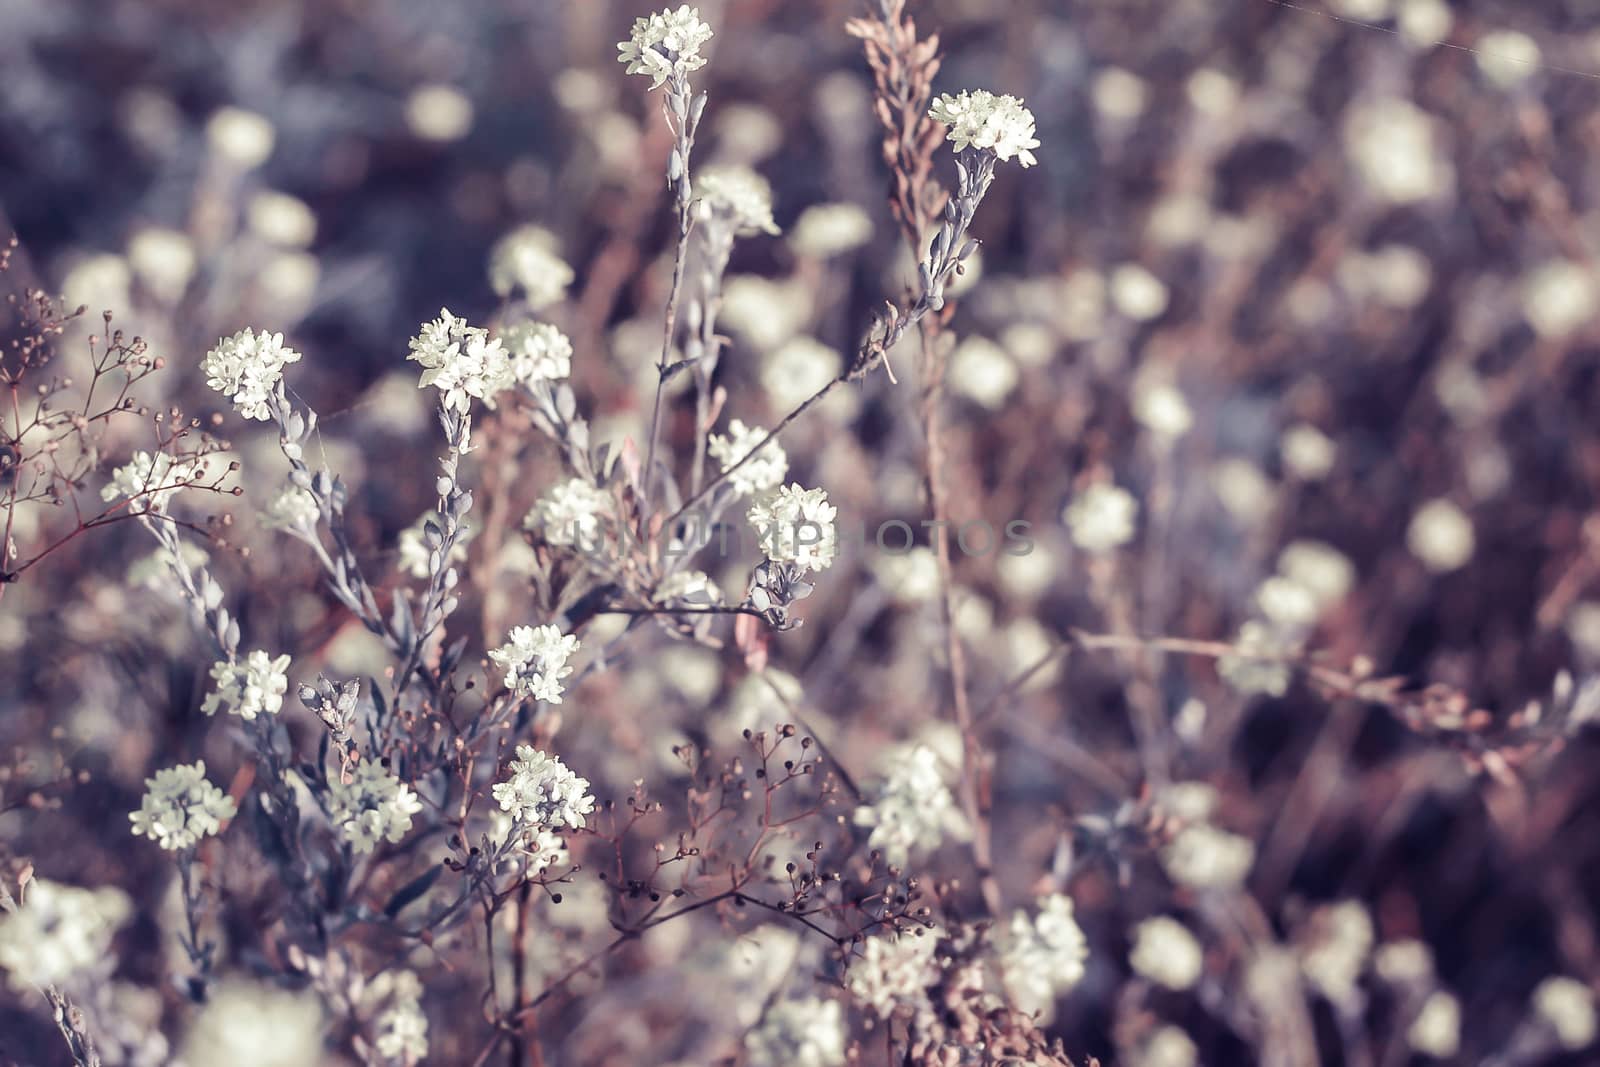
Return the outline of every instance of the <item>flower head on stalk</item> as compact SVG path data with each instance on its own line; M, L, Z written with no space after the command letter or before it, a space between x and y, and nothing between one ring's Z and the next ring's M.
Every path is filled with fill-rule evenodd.
M284 346L282 333L255 332L248 328L220 340L204 359L201 367L210 388L229 396L242 416L248 419L265 420L271 417L269 401L282 376L284 366L301 360L301 353Z
M948 137L958 151L971 147L991 151L1002 162L1016 157L1023 167L1033 166L1037 161L1031 150L1038 147L1040 143L1035 136L1035 118L1019 99L1008 94L999 96L984 90L963 91L957 95L943 94L930 107L929 117L950 127Z
M176 851L192 847L202 838L219 832L223 821L233 818L237 812L235 801L206 779L204 761L182 764L158 771L155 776L146 780L147 791L142 800L140 809L130 814L133 834L155 840L164 850Z
M644 74L652 79L652 89L659 88L669 77L685 75L704 66L707 61L698 52L713 34L710 26L701 20L697 8L683 5L675 11L667 9L649 16L636 19L629 40L619 43L619 61L626 65L626 72Z
M500 340L489 338L487 330L470 326L467 321L442 308L440 318L423 325L418 335L411 340L408 358L424 367L419 383L420 387L435 386L443 395L441 403L444 408L466 414L474 398L493 405L495 395L513 384L511 364Z

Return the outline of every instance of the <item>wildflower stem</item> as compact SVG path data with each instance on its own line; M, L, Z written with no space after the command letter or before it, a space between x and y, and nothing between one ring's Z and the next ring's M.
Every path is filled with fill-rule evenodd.
M667 79L667 91L663 99L664 114L675 135L675 144L670 156L668 179L674 190L678 211L679 233L675 251L673 273L665 311L662 351L657 367L658 371L642 486L642 513L647 523L655 476L655 457L658 445L665 386L670 370L669 366L690 236L693 229L692 206L693 189L689 174L689 162L699 118L703 110L704 97L694 101L686 75L676 72Z
M831 380L791 411L757 444L742 457L704 485L699 491L691 495L685 503L669 516L662 526L667 529L739 469L759 454L802 414L821 400L845 379L841 376Z

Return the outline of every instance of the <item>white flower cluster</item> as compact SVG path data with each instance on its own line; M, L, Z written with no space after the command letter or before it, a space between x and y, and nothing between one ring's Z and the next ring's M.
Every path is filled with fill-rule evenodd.
M578 476L554 487L539 500L524 518L523 528L539 533L547 543L556 546L588 548L594 546L604 520L612 512L612 499L609 494Z
M1241 694L1247 696L1259 694L1281 698L1287 691L1292 677L1292 669L1287 659L1296 653L1296 645L1289 635L1260 620L1251 619L1242 624L1234 644L1239 654L1223 656L1218 661L1218 674Z
M753 500L747 512L747 518L757 531L765 554L773 561L793 564L802 571L826 569L833 561L837 549L836 508L827 502L826 491L820 488L807 490L795 483Z
M1407 1043L1414 1051L1439 1059L1449 1059L1458 1055L1460 1044L1461 1011L1459 1002L1455 996L1444 990L1436 990L1429 994L1406 1032Z
M853 813L856 825L873 827L868 840L869 847L882 850L890 864L903 865L912 851L935 848L947 835L962 839L970 831L944 779L937 753L927 745L917 744L892 760L890 771L871 804L861 806Z
M1301 969L1309 986L1335 1005L1353 1011L1358 1005L1358 984L1375 942L1373 925L1365 907L1359 901L1346 901L1317 908L1299 937L1298 952Z
M567 661L579 647L579 639L572 635L563 635L557 626L547 624L538 627L518 626L509 631L507 644L488 652L490 658L505 670L505 686L519 694L552 704L561 704L563 693L561 680L573 672Z
M248 721L254 720L259 714L276 714L281 710L288 683L286 674L291 658L286 654L271 659L265 651L253 650L240 662L216 661L209 672L217 687L204 700L201 710L208 715L214 715L219 709Z
M744 167L728 167L705 172L699 177L695 187L698 192L700 216L704 220L724 220L731 225L736 235L746 236L761 232L776 236L781 232L773 217L771 188L769 182L753 171Z
M274 496L260 515L261 522L267 529L313 529L320 518L320 508L314 495L308 490L298 486L291 485L284 488Z
M22 905L14 912L0 911L0 968L8 972L12 988L20 992L38 986L62 984L110 959L113 936L133 912L129 896L115 887L89 889L36 878L27 885Z
M133 835L148 837L165 850L176 851L193 847L204 837L218 833L224 820L232 819L237 811L235 801L206 779L204 761L162 769L152 778L146 779L147 792L143 796L140 809L130 814Z
M379 1054L388 1061L408 1065L420 1063L429 1053L428 1021L421 1007L422 986L414 971L397 971L392 977L391 1004L377 1017L375 1046Z
M231 1067L281 1067L325 1062L323 1048L327 1023L322 999L310 988L294 991L275 985L230 975L215 983L185 1036L180 1062L188 1064L227 1064Z
M1182 828L1162 851L1161 858L1168 875L1178 884L1197 889L1237 889L1247 876L1255 858L1254 845L1248 838L1233 834L1201 821Z
M699 54L700 48L714 35L710 26L701 20L697 9L683 4L677 11L667 10L636 19L629 40L618 44L619 61L625 64L627 74L641 73L652 78L652 89L659 88L671 75L683 76L704 66L707 60Z
M381 839L397 844L412 827L412 816L422 810L422 804L415 792L379 763L368 761L357 766L348 784L337 779L331 785L330 818L344 840L350 843L357 854L371 853Z
M1083 979L1088 952L1087 941L1075 919L1072 899L1057 892L1041 899L1037 916L1031 919L1025 911L1014 912L1008 924L994 933L1002 979L1018 1010L1048 1019L1052 1014L1055 1000Z
M518 383L531 388L564 380L570 375L573 347L569 338L558 328L548 323L518 322L502 330L501 338L507 352L512 377Z
M255 332L247 328L229 337L222 338L203 360L201 367L210 388L230 397L240 414L247 419L265 420L271 417L268 402L282 376L284 366L301 360L301 353L284 346L282 333Z
M465 414L474 398L492 405L494 396L512 384L510 361L499 339L489 339L487 330L470 326L464 319L453 316L447 309L442 309L440 318L424 324L419 334L411 340L408 359L418 362L424 369L419 382L420 387L434 386L444 394L443 407Z
M747 1035L745 1043L750 1067L841 1067L845 1062L846 1033L841 1005L838 1001L809 997L778 1001L767 1010L759 1026Z
M744 463L729 477L729 484L741 495L771 490L781 485L789 467L786 454L774 437L755 457ZM769 432L759 427L747 426L737 418L730 421L727 435L711 434L706 448L711 457L719 462L724 473L742 461L766 439Z
M1149 382L1136 387L1133 393L1132 408L1135 419L1158 440L1168 443L1186 434L1193 425L1193 413L1184 395L1176 387L1164 382Z
M557 758L524 744L518 746L516 757L510 762L510 780L493 785L492 793L502 810L510 814L517 825L529 831L583 828L596 800L588 791L589 781L576 775Z
M936 928L915 933L903 933L870 937L863 943L861 956L850 963L846 978L846 986L850 993L882 1018L887 1019L900 1007L919 1008L926 1000L926 987L938 981L939 971L935 958L941 932Z
M101 489L101 498L107 502L123 499L131 501L128 511L132 514L148 512L161 513L178 490L197 481L202 475L200 460L176 459L168 453L139 451L127 463L113 470L110 483Z
M536 311L562 301L575 276L573 268L556 254L556 238L548 231L535 225L525 225L510 231L491 248L489 263L490 284L498 296L505 298L520 288L528 304Z
M1038 162L1031 151L1041 143L1035 137L1035 118L1020 99L1008 94L998 96L985 90L963 91L957 95L942 94L932 104L929 114L934 120L950 126L948 138L960 151L970 146L991 151L1003 162L1016 157L1025 168Z
M794 224L790 236L791 244L802 253L819 258L825 258L851 251L868 243L872 237L873 229L871 217L860 207L845 202L814 205L804 210Z
M1130 964L1136 973L1161 986L1180 991L1193 987L1200 978L1203 968L1203 951L1198 941L1184 924L1168 916L1158 916L1141 922L1135 930L1134 943L1130 952Z
M1594 993L1586 984L1566 976L1552 976L1542 981L1532 993L1532 1006L1535 1016L1553 1031L1560 1046L1567 1051L1577 1051L1594 1042L1600 1023L1597 1019Z
M1068 525L1073 543L1082 550L1091 554L1107 553L1131 541L1135 532L1138 502L1131 494L1117 486L1105 483L1094 483L1081 490L1064 509L1063 518Z
M1407 548L1431 573L1442 574L1459 569L1472 560L1475 549L1475 535L1472 520L1461 508L1449 500L1440 498L1428 502L1417 511L1407 529Z
M398 568L412 578L421 580L430 577L432 562L432 552L425 537L425 527L430 518L437 519L437 512L429 510L399 533L397 542ZM446 562L450 564L462 563L468 557L468 544L476 532L474 527L464 522L458 526L457 535Z

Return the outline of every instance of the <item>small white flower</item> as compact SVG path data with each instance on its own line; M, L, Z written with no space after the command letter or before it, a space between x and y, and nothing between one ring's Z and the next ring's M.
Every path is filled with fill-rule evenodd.
M1194 1067L1198 1062L1198 1050L1193 1041L1183 1029L1167 1023L1157 1028L1145 1042L1141 1056L1133 1067Z
M314 495L308 490L291 484L279 491L260 514L261 524L270 529L313 529L320 519L320 508Z
M1558 259L1542 264L1531 272L1522 284L1522 305L1524 314L1530 324L1541 337L1560 340L1575 333L1593 320L1597 304L1600 300L1600 288L1590 267L1566 259Z
M122 498L130 501L129 512L135 514L147 512L162 513L174 495L182 488L196 483L203 474L201 461L189 459L177 459L165 452L153 453L142 451L133 455L128 463L113 470L110 483L101 489L101 498L108 503Z
M1137 263L1123 263L1114 268L1110 278L1110 291L1111 301L1116 310L1128 318L1138 322L1150 321L1160 317L1169 307L1170 295L1167 285L1150 270Z
M763 551L772 561L791 563L802 570L821 571L831 565L837 549L836 508L827 502L826 491L820 488L807 490L795 483L758 498L748 507L747 518L758 533Z
M1401 0L1398 16L1398 27L1403 38L1415 46L1430 47L1448 38L1455 23L1455 14L1445 0Z
M778 410L792 410L838 377L843 366L843 357L839 351L810 336L801 335L787 338L767 358L761 372L761 382Z
M1432 572L1442 574L1459 569L1472 559L1475 549L1475 537L1472 521L1458 506L1448 500L1440 498L1430 501L1416 512L1407 530L1407 547Z
M1133 413L1136 420L1147 430L1160 439L1167 441L1175 440L1189 431L1193 424L1192 412L1182 393L1173 386L1163 383L1154 383L1135 389L1133 400Z
M1248 696L1260 694L1281 698L1287 690L1294 674L1286 658L1295 651L1283 634L1255 619L1242 624L1234 645L1239 654L1222 656L1218 661L1218 674L1241 694Z
M275 129L268 119L256 113L226 105L214 112L207 122L206 131L208 141L213 151L241 170L253 169L263 163L271 155L275 142Z
M246 211L247 221L252 231L266 241L288 248L302 248L310 245L315 238L317 222L314 213L304 201L281 192L263 191L252 197Z
M115 934L132 914L132 902L125 892L113 887L89 889L36 878L29 882L20 907L13 914L0 909L0 968L9 973L11 987L19 992L39 986L60 984L115 959L110 952Z
M388 1059L409 1063L420 1063L427 1055L429 1048L427 1019L417 1000L406 1000L386 1009L378 1018L375 1046L380 1054Z
M264 420L271 418L268 402L282 376L284 366L301 360L301 353L284 346L282 333L255 332L247 328L230 337L222 338L203 360L201 367L210 388L230 397L241 415L247 419Z
M420 387L434 386L443 393L442 406L466 414L474 398L492 406L495 395L513 384L509 360L499 339L490 339L485 329L472 327L463 319L455 317L446 309L442 309L440 318L424 324L419 334L411 340L408 359L419 363L424 369L419 382Z
M579 647L578 637L562 634L555 625L543 625L538 627L518 626L510 630L508 644L488 652L489 658L504 669L506 687L519 694L552 704L561 704L563 692L561 680L573 672L567 661Z
M510 762L510 780L493 785L492 793L502 810L510 814L517 823L530 829L583 828L595 805L595 798L588 793L589 781L577 776L558 759L524 744L518 746L516 757Z
M912 604L931 601L937 594L939 589L937 560L932 550L924 546L917 546L906 552L880 553L874 554L872 565L877 581L901 604Z
M772 196L770 184L754 171L744 167L729 167L703 172L694 186L698 195L700 217L705 220L722 220L731 225L736 235L746 236L761 232L773 235L781 233L772 215Z
M325 1063L323 1048L327 1025L322 998L310 988L298 991L229 975L215 984L187 1031L181 1048L182 1056L171 1061L189 1064L227 1064L231 1067L287 1067Z
M936 848L948 836L964 837L967 832L966 823L945 780L937 753L927 745L917 744L892 759L888 775L878 788L872 802L856 809L853 819L856 825L872 827L867 846L882 851L890 864L900 866L906 862L911 852Z
M861 946L861 955L850 962L845 981L848 991L881 1018L888 1019L901 1006L914 1008L926 1002L926 987L938 981L939 971L935 958L940 932L934 929L869 937Z
M1275 486L1261 469L1249 461L1239 457L1230 457L1215 463L1210 472L1210 482L1221 505L1240 526L1249 527L1263 521L1274 502Z
M1201 823L1208 821L1214 813L1220 801L1217 789L1208 783L1199 781L1174 782L1161 790L1159 795L1163 812L1184 822Z
M1450 993L1440 990L1430 994L1407 1031L1407 1042L1412 1049L1425 1055L1441 1059L1454 1058L1459 1051L1461 1016L1459 1001Z
M411 789L378 763L368 761L358 765L349 784L336 780L331 785L330 818L344 840L350 843L357 854L371 853L381 839L397 844L412 827L412 816L423 810L421 801Z
M1038 162L1031 150L1040 146L1035 134L1035 119L1019 98L1007 94L999 96L984 90L962 92L955 96L943 94L932 104L929 114L934 120L950 126L948 138L959 151L971 146L992 151L1002 161L1016 157L1023 167L1028 167Z
M289 655L284 654L272 659L264 650L253 650L240 662L216 661L209 672L216 687L206 698L201 709L206 715L213 715L220 709L249 721L261 714L276 714L281 710L288 683L286 674L290 661Z
M1480 69L1492 82L1503 88L1513 87L1539 71L1541 66L1541 52L1536 40L1523 33L1512 30L1497 30L1485 34L1476 41L1477 62Z
M1348 557L1334 547L1323 542L1300 540L1288 544L1279 555L1278 570L1280 574L1311 591L1323 609L1343 599L1355 582L1355 569Z
M1155 983L1174 990L1185 990L1194 986L1201 976L1203 967L1203 951L1198 941L1184 924L1168 916L1158 916L1142 922L1135 930L1134 943L1130 953L1130 964L1135 972Z
M846 1033L841 1003L809 996L803 999L778 1001L766 1011L759 1026L748 1034L745 1041L750 1067L841 1067L845 1062Z
M1357 986L1375 940L1373 925L1365 907L1357 901L1345 901L1317 909L1312 915L1299 945L1300 966L1308 984L1336 1006L1353 1009L1359 995Z
M1424 942L1413 939L1402 939L1383 944L1373 954L1374 969L1385 982L1397 985L1427 982L1433 976L1433 961L1431 951Z
M1025 911L1014 912L1008 923L994 934L1002 979L1019 1010L1046 1019L1052 1016L1056 999L1079 983L1084 975L1088 950L1087 941L1075 919L1073 902L1070 897L1057 893L1041 899L1037 916L1031 919Z
M146 779L147 790L142 800L140 809L130 814L133 834L153 839L164 850L175 851L193 847L204 837L220 832L222 821L233 818L237 812L234 800L205 778L204 761L161 769L153 778Z
M554 487L537 502L524 519L524 528L541 534L545 542L556 546L594 548L603 522L612 511L612 499L609 494L577 476Z
M1094 554L1105 554L1129 542L1134 537L1138 503L1131 494L1117 486L1105 483L1095 483L1081 490L1064 510L1063 517L1070 529L1072 540L1081 550Z
M1280 453L1285 467L1291 474L1305 481L1315 481L1326 477L1333 468L1337 455L1337 447L1333 440L1310 424L1299 423L1286 430L1280 442Z
M872 236L872 219L861 207L846 203L817 204L804 210L792 226L789 242L801 253L820 259L828 258L851 251L868 243Z
M180 231L157 227L147 227L138 231L128 242L127 258L142 283L161 301L173 305L181 300L195 272L196 258L193 240Z
M659 88L671 75L683 76L704 66L707 60L698 53L700 49L713 35L711 28L700 19L698 9L683 4L677 11L667 10L636 19L629 40L618 44L619 61L625 64L627 74L641 73L652 78L652 89Z
M558 243L554 235L544 228L534 225L524 225L512 230L494 244L490 252L489 275L491 286L501 298L509 297L518 289L522 290L529 305L536 311L562 301L575 276L574 269L557 254Z
M1242 884L1254 861L1255 852L1253 843L1247 838L1232 834L1204 823L1184 827L1162 851L1161 858L1168 875L1178 883L1195 889L1236 889Z
M1390 96L1376 96L1348 108L1343 133L1347 153L1369 186L1378 194L1392 203L1414 203L1440 195L1454 178L1448 155L1438 148L1433 117L1404 98Z
M474 106L470 97L457 87L447 84L434 83L417 86L407 98L404 114L408 128L417 138L438 143L454 142L464 137L470 132L474 119Z
M781 485L788 469L787 455L774 437L754 458L742 463L727 482L741 495L767 491ZM760 427L746 426L740 419L732 419L729 425L727 435L711 434L707 446L708 455L719 462L724 473L742 462L769 434Z
M1552 976L1541 982L1532 994L1532 1004L1535 1015L1553 1030L1561 1047L1569 1051L1584 1049L1596 1039L1597 1019L1593 992L1588 986L1572 978L1564 976Z
M556 327L547 323L516 323L504 329L500 336L508 354L512 376L519 383L530 388L564 380L570 376L573 348L570 339Z
M985 338L975 336L963 340L950 355L947 378L951 388L989 410L999 410L1016 387L1020 377L1014 360L1004 348Z
M1255 599L1258 608L1266 619L1286 631L1294 632L1307 630L1315 624L1320 611L1319 599L1312 590L1286 576L1276 575L1264 580L1257 590Z

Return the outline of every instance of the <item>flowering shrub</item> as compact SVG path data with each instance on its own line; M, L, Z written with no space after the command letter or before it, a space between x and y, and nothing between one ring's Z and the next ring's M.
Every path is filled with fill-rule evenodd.
M1585 1062L1597 1042L1590 753L1600 709L1600 521L1592 513L1596 208L1572 131L1594 128L1567 18L1536 37L1432 0L1332 0L1330 12L1175 4L1165 28L1138 4L999 5L860 0L842 26L830 4L683 5L647 15L615 4L396 3L279 23L246 5L185 24L164 8L65 1L0 33L8 87L0 115L0 193L28 239L0 250L7 314L0 345L0 1050L20 1063L813 1067L1256 1063ZM96 327L33 284L38 272L108 315ZM193 56L250 57L196 88Z

